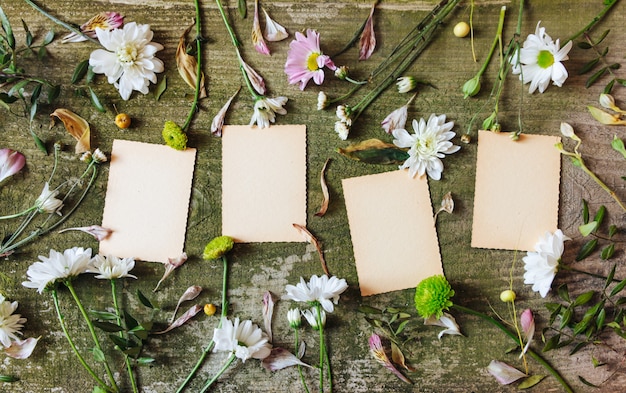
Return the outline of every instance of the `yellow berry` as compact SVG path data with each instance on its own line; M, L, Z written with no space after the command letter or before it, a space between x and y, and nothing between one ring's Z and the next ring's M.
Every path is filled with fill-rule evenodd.
M460 38L465 37L469 34L470 30L470 26L465 22L460 22L455 25L455 26L453 30L455 36Z
M121 113L116 115L115 120L115 124L121 129L125 129L131 126L131 120L130 116L124 113Z
M500 298L502 302L512 302L516 299L516 295L514 291L510 290L504 290L506 291L502 291L500 295Z
M217 309L215 305L211 303L207 303L204 307L204 311L206 315L211 316L215 314Z

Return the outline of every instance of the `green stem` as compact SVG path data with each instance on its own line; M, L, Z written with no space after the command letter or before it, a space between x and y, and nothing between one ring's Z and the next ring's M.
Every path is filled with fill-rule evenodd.
M240 45L235 33L229 23L226 15L224 9L220 0L216 0L217 5L221 16L224 22L232 41L233 44L237 49Z
M36 209L37 207L38 206L33 206L19 213L17 213L10 215L4 216L0 216L0 220L10 219L19 217L28 213Z
M85 309L76 292L70 279L66 279L64 283L69 290L86 323L89 331L94 342L96 349L103 353L103 351L96 334L95 329ZM106 372L110 381L115 392L119 392L119 388L118 388L114 378L113 374L109 365L105 358L103 361Z
M121 327L122 325L122 320L116 292L116 279L110 279L111 287L112 297L118 325ZM128 354L124 353L125 363L129 377L132 387L134 393L138 393L138 389L136 379L134 375L130 358ZM121 330L118 335L122 338L124 338L124 334Z
M222 319L227 317L228 303L227 297L228 279L228 262L226 256L222 256L223 268L222 296L221 317L217 327L219 329L222 325ZM196 373L203 364L206 358L215 345L215 343L212 338L207 346L203 351L200 357L187 377L175 392L180 393L184 390L188 383L192 380Z
M590 31L611 9L615 5L620 1L618 0L614 0L607 4L606 4L605 8L597 15L592 20L589 24L588 24L581 30L565 41L564 44L567 44L567 42L572 41L582 35Z
M197 62L196 69L196 84L195 88L194 99L186 120L182 128L183 132L186 132L194 116L198 109L198 103L200 95L201 85L203 80L202 75L202 27L199 0L194 0L196 12L196 62Z
M206 392L209 387L219 378L234 361L236 357L234 353L232 353L223 366L213 378L207 382L200 392L201 393L202 393Z
M505 18L506 6L502 6L500 11L499 20L496 35L493 42L489 52L481 68L477 73L477 77L479 77L485 72L496 49L501 40L503 28Z
M300 364L297 365L297 366L301 381L306 392L306 393L310 393L303 372L302 368ZM298 356L299 350L299 339L298 328L294 328L294 334L295 340L294 351L296 355L297 356Z
M505 327L501 322L487 315L459 305L455 304L454 303L453 308L465 313L476 316L490 323L502 331L516 343L521 348L523 348L523 343L519 340L518 336ZM574 391L560 374L542 357L531 349L529 347L527 354L541 365L559 382L568 393L573 393Z
M319 333L320 346L319 361L319 374L320 372L319 381L319 391L320 393L324 391L324 383L323 385L324 377L324 364L326 357L326 350L324 334L324 325L322 319L321 312L321 308L320 304L315 306L316 312L317 326ZM332 390L332 380L331 382L331 392Z
M86 35L79 29L69 24L64 22L53 16L44 10L34 2L30 0L23 0L32 7L57 24L75 33L80 35L88 40L100 45L100 42L96 39L90 37Z
M100 379L86 362L82 356L78 351L66 327L63 315L61 312L58 297L57 289L55 287L51 292L53 299L58 318L63 332L71 348L79 360L81 364L91 376L95 381L95 382L108 392L114 392L101 378Z

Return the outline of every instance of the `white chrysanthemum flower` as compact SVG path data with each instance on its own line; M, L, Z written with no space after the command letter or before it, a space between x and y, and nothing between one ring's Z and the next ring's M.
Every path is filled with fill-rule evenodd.
M315 330L319 330L318 322L317 317L317 311L315 310L303 310L301 313L305 318L311 327ZM327 315L326 317L326 312L324 310L320 310L320 316L322 328L325 327L326 321Z
M321 110L325 109L328 105L328 96L322 91L321 91L318 93L317 110Z
M221 327L214 330L213 338L215 345L213 352L221 351L234 353L233 354L244 362L249 358L263 359L270 355L271 349L271 344L269 344L267 335L256 325L249 320L244 320L241 324L239 318L235 318L234 322L224 317L221 319Z
M35 203L38 211L44 213L58 213L60 216L60 211L63 206L63 202L55 197L59 194L59 190L50 190L48 182L46 182L42 191L40 195L37 199Z
M415 89L417 85L417 81L415 77L409 76L404 76L399 78L398 78L396 83L397 87L399 93L407 93Z
M287 311L287 317L290 327L294 328L299 328L301 325L301 316L300 309L298 308L294 308Z
M127 24L121 29L107 30L96 27L96 33L99 41L105 49L97 49L91 53L89 63L93 68L93 72L106 75L109 83L113 84L119 91L122 98L127 101L134 89L144 94L148 93L149 82L157 83L156 73L164 72L164 65L162 61L155 57L156 52L163 49L162 45L152 41L153 33L148 25L132 22Z
M532 290L540 293L541 297L545 297L550 289L553 280L556 274L564 248L564 241L571 239L565 235L559 228L554 234L547 232L541 237L536 245L534 252L529 252L523 259L525 272L524 279L524 284L532 284Z
M319 276L313 275L308 283L301 277L300 282L296 285L287 285L286 290L287 294L282 298L300 302L313 303L319 303L326 311L330 313L334 311L333 303L337 305L340 295L349 287L344 278L340 279L335 276L329 277L325 275Z
M4 296L0 295L0 342L6 349L12 345L12 340L19 340L19 337L15 334L21 334L20 330L26 321L26 318L22 318L20 314L13 314L18 306L18 301L11 302L7 301Z
M410 135L405 129L396 129L391 131L394 138L393 143L397 146L403 148L409 148L409 158L398 168L403 169L408 168L410 177L423 176L426 172L433 180L440 180L443 169L443 164L441 160L447 154L451 154L456 152L461 148L449 141L456 135L451 130L454 125L453 122L446 122L446 116L431 114L427 122L423 118L418 121L413 119L412 125L415 133Z
M334 130L338 135L341 140L347 140L348 136L349 136L350 128L345 122L339 120L335 122Z
M251 126L256 123L259 128L267 128L270 124L275 122L275 113L284 115L288 112L282 107L287 103L288 99L282 96L274 98L265 97L257 99L254 106L254 112L249 125Z
M27 273L28 281L23 282L22 285L28 288L36 288L40 294L50 285L59 280L73 277L85 272L91 259L92 253L91 248L85 249L81 247L74 247L61 253L51 248L49 257L39 256L40 262L36 262L29 266Z
M568 54L572 46L572 41L567 42L563 48L560 48L560 43L558 39L554 42L550 36L545 32L545 28L540 27L540 21L537 26L534 34L530 34L525 41L522 48L512 56L510 60L513 65L512 70L513 74L520 74L520 79L525 83L530 83L529 92L532 93L538 89L542 94L548 86L552 79L553 84L560 87L564 83L568 76L568 72L561 62L568 59Z
M128 273L135 267L135 262L133 258L120 258L110 255L105 257L101 255L96 255L90 262L86 271L88 273L100 273L94 277L100 279L109 279L109 280L127 277L134 278L136 279L137 277Z

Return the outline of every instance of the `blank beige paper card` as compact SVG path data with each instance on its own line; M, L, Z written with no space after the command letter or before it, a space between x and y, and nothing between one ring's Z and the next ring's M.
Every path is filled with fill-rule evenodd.
M512 141L507 133L495 133L487 131L479 131L473 221L471 247L532 251L535 244L546 231L554 232L558 226L559 189L560 181L560 152L554 147L561 139L555 136L521 134L519 141Z
M179 257L183 253L196 150L190 149L179 151L165 145L152 144L122 140L113 140L102 226L112 230L112 234L100 243L99 253L105 255L114 255L118 257L132 257L140 260L167 263L169 258Z
M293 227L294 223L306 226L306 125L274 125L268 128L260 129L256 127L231 125L223 127L222 146L222 233L241 243L256 242L305 242L303 236Z
M362 296L372 295L415 287L423 279L436 274L443 274L441 259L427 180L426 176L414 179L409 176L407 171L402 170L345 179L342 182L360 289Z

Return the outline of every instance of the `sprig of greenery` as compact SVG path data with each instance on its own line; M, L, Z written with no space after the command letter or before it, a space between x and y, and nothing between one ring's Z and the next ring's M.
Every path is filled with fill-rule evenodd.
M609 46L600 49L600 45L608 35L611 30L605 30L595 41L588 32L583 33L584 40L576 44L580 49L587 50L592 50L594 53L594 57L582 67L579 73L581 75L593 72L588 78L584 86L588 88L598 82L607 75L610 77L608 82L605 86L603 92L608 95L612 90L616 83L626 87L626 79L620 78L616 75L616 71L621 68L620 62L613 62L608 59Z

